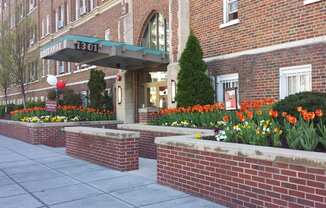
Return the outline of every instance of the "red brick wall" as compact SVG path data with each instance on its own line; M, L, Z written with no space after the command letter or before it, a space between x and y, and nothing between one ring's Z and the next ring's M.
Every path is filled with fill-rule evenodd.
M157 113L149 112L139 112L138 115L138 121L139 123L148 124L152 121L158 118L159 115Z
M127 171L134 170L138 169L139 165L139 152L138 139L130 138L120 140L116 139L106 138L81 134L76 133L66 132L66 152L70 155L92 162L122 171Z
M24 125L19 124L19 122L10 124L0 123L0 134L5 136L23 141L28 143L37 145L41 144L53 147L65 147L65 136L62 130L64 126L42 127L31 127ZM91 126L95 127L116 128L117 124L96 125L79 123L75 126Z
M221 75L231 73L239 73L239 81L240 99L253 99L271 97L279 98L279 68L286 67L310 64L312 65L312 87L314 91L319 91L326 92L326 60L325 56L326 52L326 44L316 44L308 46L281 50L272 52L248 56L243 56L235 58L217 61L208 63L209 71L210 75Z
M152 159L156 159L157 157L157 149L155 143L155 138L158 137L174 136L177 135L172 133L156 132L150 131L146 131L140 130L142 131L126 128L128 129L120 128L118 129L129 130L139 132L140 132L139 145L139 153L140 157Z
M203 47L204 55L206 57L230 53L282 43L292 41L305 39L324 35L326 34L325 25L326 14L324 10L326 2L322 0L318 3L304 5L304 0L266 0L262 1L242 0L239 1L239 15L240 23L232 26L220 29L220 26L223 22L223 1L209 0L191 0L190 18L192 30L199 38Z
M163 145L158 145L158 183L165 185L206 198L229 207L271 207L275 208L286 207L294 207L298 208L311 207L321 208L326 207L326 168L314 168L302 165L297 165L289 163L275 162L247 158L240 156L233 156L224 154L212 153L190 149Z

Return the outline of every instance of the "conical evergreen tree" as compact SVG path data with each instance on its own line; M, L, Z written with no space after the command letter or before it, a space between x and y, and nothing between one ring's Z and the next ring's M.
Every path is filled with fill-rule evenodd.
M203 59L203 53L199 41L195 35L191 32L189 37L185 48L179 61L180 67L180 71L178 75L177 91L176 98L177 103L178 101L178 106L183 107L191 106L199 104L201 105L206 104L212 104L214 101L214 92L209 78L207 74L207 66Z

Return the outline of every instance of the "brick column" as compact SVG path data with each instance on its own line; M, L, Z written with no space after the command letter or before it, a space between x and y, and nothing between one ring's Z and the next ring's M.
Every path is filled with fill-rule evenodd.
M138 110L138 122L143 124L147 124L156 119L157 118L158 118L159 109L154 107L148 107L146 108L142 108Z

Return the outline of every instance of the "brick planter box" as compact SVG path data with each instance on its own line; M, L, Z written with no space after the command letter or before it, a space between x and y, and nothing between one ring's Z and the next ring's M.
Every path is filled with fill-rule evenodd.
M117 129L136 131L140 133L139 146L140 150L139 148L140 157L142 157L152 159L156 159L157 157L157 152L155 142L155 138L158 137L162 137L180 135L189 135L197 133L206 134L213 134L214 132L213 130L199 129L185 128L173 127L157 126L141 124L119 124Z
M47 145L53 147L65 147L65 142L64 133L61 129L68 126L84 126L97 127L112 128L116 128L118 124L122 122L114 121L100 121L78 122L56 123L28 123L15 121L5 120L0 120L0 134L6 136L20 140L28 143L37 145L40 144Z
M67 127L64 128L66 140L66 151L69 155L85 160L109 167L121 171L127 171L134 170L138 169L139 165L139 148L138 144L139 134L138 132L125 131L119 130L105 129L85 127Z
M206 198L229 207L312 207L321 208L326 207L326 153L320 153L265 147L209 141L196 140L191 136L157 138L156 142L158 146L158 183L165 185L190 193Z

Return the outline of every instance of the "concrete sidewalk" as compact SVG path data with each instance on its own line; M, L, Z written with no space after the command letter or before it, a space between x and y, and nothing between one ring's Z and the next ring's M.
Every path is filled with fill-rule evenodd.
M35 146L12 139L6 137L0 136L0 208L43 208L47 207L56 208L129 208L133 207L156 208L218 208L223 207L208 201L203 200L158 184L156 182L156 165L154 160L141 159L141 165L140 170L124 173L113 170L84 161L72 158L66 155L64 148L52 148L44 146Z

